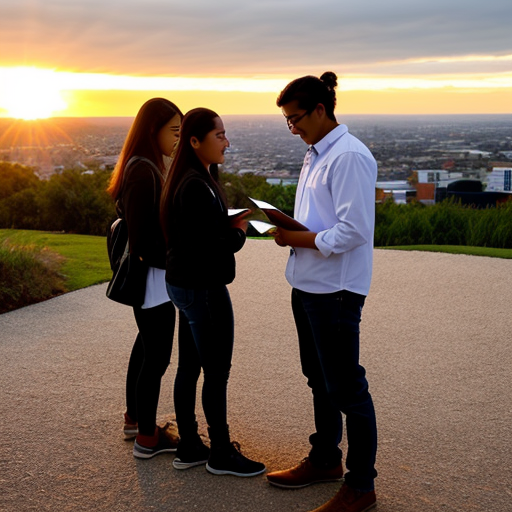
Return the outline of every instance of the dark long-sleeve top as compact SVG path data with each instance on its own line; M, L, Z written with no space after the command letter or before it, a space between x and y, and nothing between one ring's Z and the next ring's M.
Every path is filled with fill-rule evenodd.
M175 198L167 214L167 248L166 279L171 285L187 288L206 288L212 286L231 283L235 276L235 253L241 249L245 242L246 236L243 230L230 227L227 211L219 197L209 173L205 170L190 169L178 187Z
M127 167L121 194L120 203L121 209L127 222L130 247L130 252L140 257L151 267L165 269L165 255L166 251L165 242L159 218L159 206L162 187L162 177L157 167L152 165L148 160L140 158Z

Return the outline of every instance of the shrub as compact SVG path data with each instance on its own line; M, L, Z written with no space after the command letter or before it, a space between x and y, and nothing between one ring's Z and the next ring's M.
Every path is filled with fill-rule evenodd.
M431 206L414 203L399 206L391 201L376 205L375 245L381 247L399 245L460 245L480 247L507 248L512 248L512 200L494 207L483 209L476 209L464 206L454 200L450 199Z
M59 272L62 257L46 248L38 249L32 246L11 246L8 241L4 241L0 247L0 314L5 312L50 298L66 291L64 284L64 278Z

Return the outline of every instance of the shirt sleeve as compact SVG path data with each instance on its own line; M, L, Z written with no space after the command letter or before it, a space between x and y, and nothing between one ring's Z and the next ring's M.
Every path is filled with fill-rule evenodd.
M375 160L356 152L348 152L336 158L332 163L330 181L333 206L338 222L330 228L319 232L315 239L315 244L324 257L328 257L333 253L337 254L350 251L357 247L368 243L373 244L373 234L375 218L375 187L377 168Z

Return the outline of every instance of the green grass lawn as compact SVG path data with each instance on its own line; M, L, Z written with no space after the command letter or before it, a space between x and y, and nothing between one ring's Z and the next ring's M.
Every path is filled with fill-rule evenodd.
M107 253L105 237L82 235L75 235L37 231L0 229L0 244L8 238L10 246L25 246L46 247L64 257L61 269L66 278L66 288L70 291L79 289L110 280L112 273L110 269Z
M380 247L380 249L387 249L398 250L440 252L455 254L462 254L478 256L483 256L499 258L512 259L512 249L505 249L481 247L460 246L444 245L413 245L409 246L402 246Z

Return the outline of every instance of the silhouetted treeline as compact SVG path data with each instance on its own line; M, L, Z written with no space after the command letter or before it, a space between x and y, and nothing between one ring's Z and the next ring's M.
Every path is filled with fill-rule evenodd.
M54 174L47 180L40 180L32 168L16 164L0 162L0 228L23 229L32 229L94 235L104 235L108 226L116 216L114 203L106 191L112 171L98 170L84 172L84 169L70 169ZM229 205L233 207L251 207L248 195L269 202L289 214L293 213L295 187L273 186L268 184L264 178L251 175L239 176L228 174L222 174Z
M111 172L99 169L92 172L85 172L81 169L71 169L52 175L49 180L40 180L32 168L15 164L0 162L0 228L48 230L81 234L104 235L109 224L116 216L113 202L106 190ZM375 246L410 245L462 245L504 248L512 248L512 201L487 209L474 209L460 206L452 201L446 201L432 206L426 206L420 203L398 205L391 202L376 205ZM250 197L269 202L286 213L292 216L296 186L269 185L264 178L250 174L243 175L221 174L229 205L234 208L251 207Z
M32 229L96 235L104 235L109 220L115 216L115 210L111 198L105 191L110 175L110 171L97 170L91 173L78 169L69 169L53 175L47 180L40 180L35 174L32 168L20 165L0 162L0 228Z

